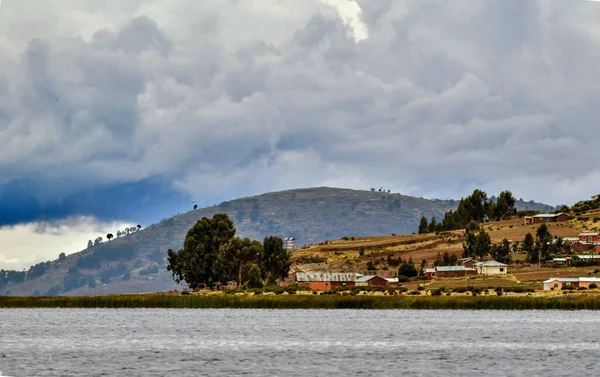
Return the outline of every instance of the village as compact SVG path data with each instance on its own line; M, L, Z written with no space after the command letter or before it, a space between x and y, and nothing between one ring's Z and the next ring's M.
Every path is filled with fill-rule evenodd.
M508 240L512 246L510 262L505 263L489 258L454 258L455 262L447 265L437 263L422 269L418 275L409 279L398 274L398 270L387 265L381 268L374 268L373 263L369 261L370 269L357 269L353 271L339 263L329 263L326 270L317 264L298 264L291 270L288 278L280 282L282 287L296 286L317 292L327 292L347 289L356 291L365 287L375 287L391 289L401 287L428 292L439 287L468 287L477 286L491 288L499 286L509 290L511 286L527 287L526 291L566 291L595 289L600 283L600 271L592 266L600 263L600 231L581 231L576 237L572 234L576 229L572 224L573 218L564 213L545 213L531 216L525 216L506 222L489 225L490 233L494 237L496 229L505 229L504 235L522 236L523 231L517 232L519 228L535 231L536 227L544 224L557 234L549 243L561 243L554 256L546 260L539 260L534 263L524 261L525 255L516 246L523 240L517 237ZM383 242L378 245L370 239L366 240L375 245L373 255L384 255L387 249L395 256L404 253L415 259L421 256L425 258L421 266L428 264L425 259L431 259L436 251L439 257L441 243L432 235L422 237L423 246L419 246L413 234L413 239ZM351 249L350 242L345 241L327 242L318 248L314 247L295 249L293 236L285 239L287 251L292 252L316 250L321 253L327 252L334 257L350 259ZM462 240L460 232L452 233L447 249L452 253L460 255L460 250L457 246ZM414 248L400 248L402 243L416 245ZM358 238L355 243L361 248ZM331 266L340 266L337 271Z

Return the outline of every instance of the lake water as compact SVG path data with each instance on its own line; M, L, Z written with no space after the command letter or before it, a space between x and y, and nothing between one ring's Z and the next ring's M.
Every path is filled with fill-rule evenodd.
M525 311L411 311L307 310L159 310L20 309L0 310L0 370L6 376L229 376L236 375L259 376L418 376L436 374L451 376L600 376L599 312Z

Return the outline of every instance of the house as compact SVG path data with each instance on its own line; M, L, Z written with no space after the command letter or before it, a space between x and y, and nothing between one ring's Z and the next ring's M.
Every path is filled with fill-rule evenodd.
M470 258L463 258L459 261L463 264L462 265L468 268L475 268L475 267L478 262L477 260Z
M580 277L576 278L551 278L543 282L543 286L544 290L561 290L565 286L569 286L575 288L590 288L590 284L596 284L596 286L600 285L600 278L594 277Z
M539 214L532 217L533 224L548 223L550 223L565 222L569 220L569 216L567 214L563 213L559 213L557 214ZM525 222L525 225L527 225L527 222Z
M598 232L583 232L578 235L578 240L580 243L587 244L593 244L600 243L600 233Z
M425 270L425 274L427 278L428 279L432 279L436 277L436 272L435 268L431 269L427 269Z
M295 284L309 288L313 290L328 291L334 288L342 286L347 286L351 287L355 286L356 280L363 275L355 273L329 272L296 272L294 276L294 282Z
M477 274L488 276L492 275L496 275L507 274L507 265L493 260L489 261L483 262L479 262L476 264Z
M430 279L436 278L459 277L463 277L477 274L476 269L472 268L468 268L464 266L438 266L433 269L427 269L425 272L427 278Z
M295 249L295 238L293 237L287 237L289 238L285 238L285 246L287 251L290 252L294 251Z
M525 216L524 219L524 225L530 225L534 224L534 220L533 216Z
M388 285L388 281L384 278L374 275L367 275L365 276L359 277L355 282L355 286L384 286Z

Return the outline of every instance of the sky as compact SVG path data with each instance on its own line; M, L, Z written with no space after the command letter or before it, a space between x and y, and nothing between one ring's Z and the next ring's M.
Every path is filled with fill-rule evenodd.
M362 189L381 186L404 194L433 198L459 198L480 187L492 195L509 188L517 197L552 204L570 204L600 192L600 176L598 138L600 83L600 4L591 1L533 0L177 0L2 0L0 12L0 268L20 268L84 248L89 239L138 223L146 225L192 208L194 202L201 207L244 196L300 187L329 186Z

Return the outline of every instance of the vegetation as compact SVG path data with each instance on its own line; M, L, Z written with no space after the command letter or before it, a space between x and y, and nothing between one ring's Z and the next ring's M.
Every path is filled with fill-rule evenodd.
M438 223L434 216L428 225L425 216L421 218L418 231L420 233L437 232L461 229L467 227L470 222L480 223L488 221L497 221L507 219L517 214L516 204L516 200L510 191L504 191L496 198L488 199L487 195L483 190L476 189L473 193L460 201L457 209L446 212L442 222Z
M239 287L245 286L253 288L261 287L264 280L273 281L286 277L290 266L289 255L283 246L283 240L275 236L266 237L263 243L246 238L242 239L234 237L236 230L227 214L215 214L211 219L204 217L200 220L188 231L183 248L176 252L168 250L168 263L167 270L172 272L172 276L177 283L185 282L190 288L194 289L204 286L214 287L216 283L236 280Z
M595 295L585 294L576 294L550 297L477 295L476 297L466 296L375 296L353 295L291 295L287 294L271 295L218 295L206 296L158 294L132 295L98 296L50 297L0 297L0 307L5 308L169 308L235 308L256 309L260 308L277 309L448 309L487 310L491 309L516 310L548 309L557 310L600 310L600 302Z

